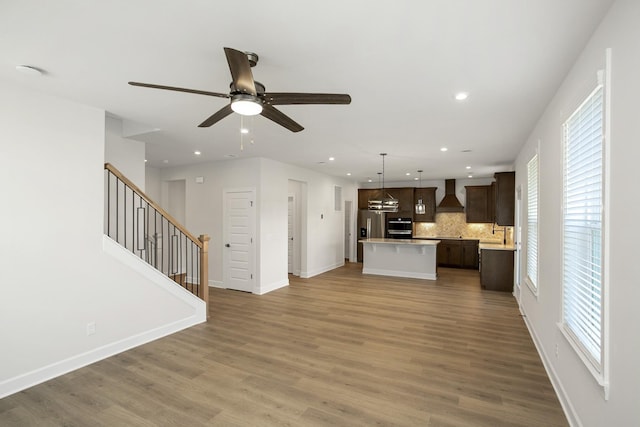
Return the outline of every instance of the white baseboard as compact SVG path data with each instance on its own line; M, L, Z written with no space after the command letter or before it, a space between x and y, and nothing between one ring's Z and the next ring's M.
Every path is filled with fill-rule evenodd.
M194 315L187 318L124 339L63 360L7 380L0 384L0 399L41 383L125 351L203 322L199 315Z
M310 278L315 276L332 270L336 268L344 266L344 260L342 260L342 261L322 268L309 271L301 271L300 273L300 277L303 278Z
M290 285L288 279L285 280L280 282L276 282L271 284L261 286L259 292L255 292L255 294L259 295L263 295L267 293Z
M542 361L544 367L550 380L562 407L570 426L575 427L580 427L583 425L580 420L554 368L542 346L534 330L531 326L525 313L520 306L520 311L523 317L526 326Z
M210 280L208 282L209 287L222 288L224 288L223 282L222 281Z

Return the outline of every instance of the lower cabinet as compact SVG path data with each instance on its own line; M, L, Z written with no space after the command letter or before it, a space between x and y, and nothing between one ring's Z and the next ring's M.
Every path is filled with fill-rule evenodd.
M459 268L478 269L478 240L450 240L443 239L437 246L437 262L438 266Z
M480 280L482 289L490 290L512 292L514 284L514 251L508 250L500 250L482 249L480 257Z

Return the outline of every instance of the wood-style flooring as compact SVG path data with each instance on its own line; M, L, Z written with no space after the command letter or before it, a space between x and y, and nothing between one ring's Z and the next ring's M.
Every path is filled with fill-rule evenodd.
M361 275L361 264L350 264L308 280L290 276L290 286L262 296L211 288L209 322L112 357L0 400L0 426L372 426L566 426L567 421L511 294L480 290L478 271L441 269L437 281Z

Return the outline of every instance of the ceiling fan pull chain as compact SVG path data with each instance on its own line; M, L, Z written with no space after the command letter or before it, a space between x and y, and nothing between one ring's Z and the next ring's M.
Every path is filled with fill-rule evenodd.
M242 115L240 115L240 151L243 151L243 147L244 131L243 133L244 127L244 116Z

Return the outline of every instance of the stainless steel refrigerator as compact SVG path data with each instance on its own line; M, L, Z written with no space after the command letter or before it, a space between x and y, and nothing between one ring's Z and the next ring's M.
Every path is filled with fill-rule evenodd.
M359 210L358 215L358 232L359 239L374 238L385 238L386 217L386 213L366 210ZM357 259L359 263L363 261L362 243L358 243L357 248Z

